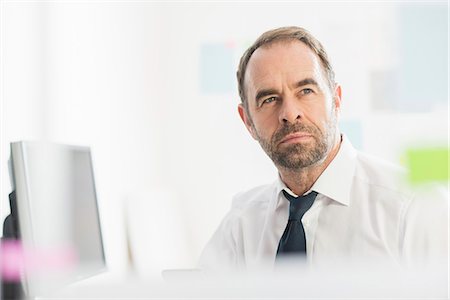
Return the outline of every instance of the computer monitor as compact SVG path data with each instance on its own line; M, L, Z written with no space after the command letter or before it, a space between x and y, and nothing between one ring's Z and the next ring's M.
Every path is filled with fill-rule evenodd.
M99 216L90 148L86 147L64 145L45 142L21 142L11 143L11 174L13 186L16 192L18 220L24 256L25 268L23 279L25 294L32 297L46 294L66 284L104 271L106 267Z

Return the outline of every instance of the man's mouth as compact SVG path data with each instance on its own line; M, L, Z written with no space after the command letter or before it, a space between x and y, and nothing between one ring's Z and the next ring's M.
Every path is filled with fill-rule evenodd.
M306 141L314 137L309 133L303 132L294 132L296 133L289 134L284 137L279 143L279 145L285 144L284 145Z

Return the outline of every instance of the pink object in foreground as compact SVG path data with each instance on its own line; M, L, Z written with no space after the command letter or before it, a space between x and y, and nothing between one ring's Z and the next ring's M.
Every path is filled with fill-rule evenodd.
M19 281L20 279L21 273L24 268L24 255L22 246L20 241L14 240L3 240L0 245L0 262L1 274L2 278L6 281Z
M78 260L75 249L72 247L63 246L65 247L38 249L28 249L25 251L20 241L14 240L5 240L1 242L0 253L0 268L2 278L6 281L19 281L22 273L26 271L30 275L35 275L41 273L48 273L62 271L67 271L75 267Z

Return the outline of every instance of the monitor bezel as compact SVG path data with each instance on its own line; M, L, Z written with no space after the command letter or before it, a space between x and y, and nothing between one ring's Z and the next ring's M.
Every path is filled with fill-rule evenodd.
M11 186L15 189L16 195L17 214L20 231L22 245L24 249L33 249L36 243L33 231L33 220L31 213L30 185L28 175L28 164L27 147L40 146L52 146L59 147L67 151L81 151L88 154L90 167L89 171L91 175L95 202L96 215L98 223L98 228L100 239L101 252L103 265L99 268L71 277L68 283L73 283L99 274L107 271L107 266L106 261L102 227L99 208L92 155L90 148L85 146L72 145L38 141L19 141L10 143L11 154L11 158L9 162L11 165L10 171L11 179ZM22 276L22 283L25 295L31 297L42 296L39 286L35 286L32 281L28 279L27 271L25 269Z

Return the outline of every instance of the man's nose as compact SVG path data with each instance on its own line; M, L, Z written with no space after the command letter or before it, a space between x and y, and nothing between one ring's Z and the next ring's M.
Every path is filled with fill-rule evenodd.
M288 97L283 97L282 104L279 116L280 125L288 122L290 123L294 123L299 121L302 117L302 111L299 104L297 99L296 98L291 96L286 96Z

